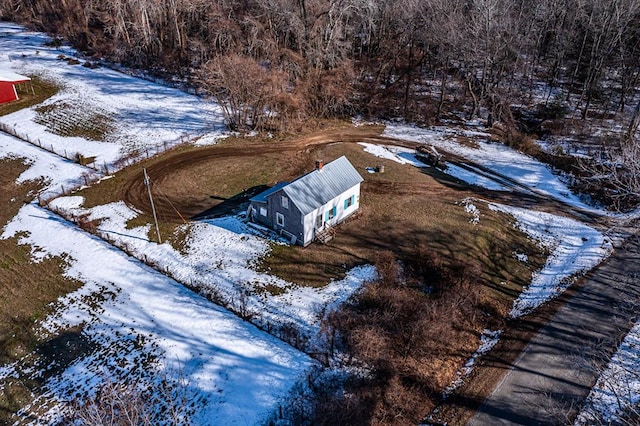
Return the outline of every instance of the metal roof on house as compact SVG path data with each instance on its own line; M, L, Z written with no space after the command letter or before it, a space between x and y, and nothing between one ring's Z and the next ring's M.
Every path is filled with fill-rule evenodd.
M285 186L289 184L289 182L283 181L285 182L280 182L275 185L272 187L262 192L251 198L250 197L250 201L253 201L262 203L266 203L267 201L268 196L272 194L280 189Z
M363 179L346 157L343 156L325 165L319 170L314 170L300 177L283 187L283 190L300 211L304 215L308 214L330 201L363 181Z
M0 71L0 81L5 82L10 82L14 83L30 81L31 80L29 77L18 74L13 72L7 71Z

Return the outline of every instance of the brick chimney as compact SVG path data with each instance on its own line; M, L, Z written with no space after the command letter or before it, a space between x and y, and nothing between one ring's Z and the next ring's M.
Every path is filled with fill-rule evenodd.
M315 169L319 171L321 171L323 167L323 161L321 160L316 160L315 163Z

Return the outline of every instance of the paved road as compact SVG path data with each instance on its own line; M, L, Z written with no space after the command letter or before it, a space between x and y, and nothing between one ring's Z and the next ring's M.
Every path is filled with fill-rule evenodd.
M602 351L598 347L612 347L612 341L622 338L628 327L631 306L640 300L640 245L638 236L631 238L585 280L576 293L552 318L531 341L492 393L483 403L467 426L502 425L564 425L576 415L576 408L584 401L597 377L596 371L580 367L601 359Z

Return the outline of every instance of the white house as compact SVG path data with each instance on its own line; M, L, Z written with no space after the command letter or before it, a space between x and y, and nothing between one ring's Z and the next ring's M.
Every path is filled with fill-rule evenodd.
M363 179L346 157L343 156L325 165L317 160L314 170L288 183L282 182L250 199L248 218L252 221L266 226L289 238L293 242L307 247L320 233L341 222L358 210L360 197L360 186Z

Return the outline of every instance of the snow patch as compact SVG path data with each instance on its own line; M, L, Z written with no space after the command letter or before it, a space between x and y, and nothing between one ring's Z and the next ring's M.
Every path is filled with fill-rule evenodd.
M530 284L514 302L510 315L515 318L523 316L564 291L570 286L576 276L586 272L597 265L611 253L613 249L611 242L598 231L575 220L547 213L490 203L489 207L495 211L499 211L512 215L516 220L516 226L527 234L550 253L545 265L541 270L534 273Z
M638 321L626 336L588 396L584 408L575 421L575 426L581 426L593 424L625 424L620 417L625 408L636 407L640 404L640 321Z

